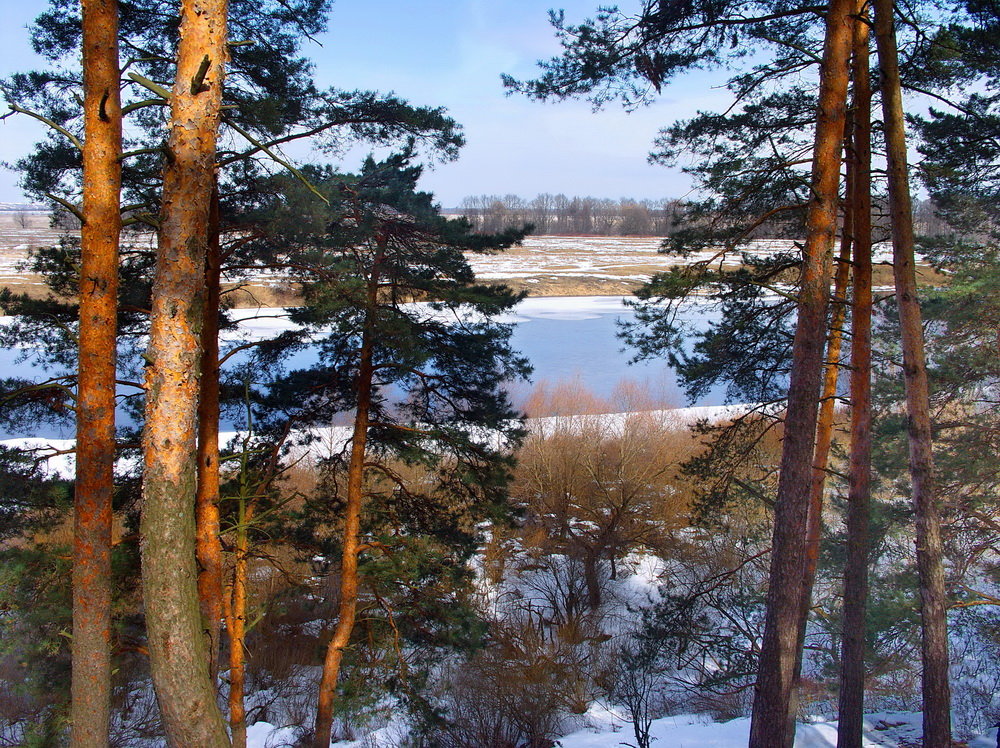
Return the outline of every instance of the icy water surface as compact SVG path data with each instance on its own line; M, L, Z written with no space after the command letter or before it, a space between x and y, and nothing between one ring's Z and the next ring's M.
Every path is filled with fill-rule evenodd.
M513 346L528 358L535 369L530 382L512 385L512 393L519 404L527 400L535 386L543 385L550 390L564 384L583 390L598 398L613 401L625 384L646 393L657 407L678 407L686 404L673 371L664 361L650 361L629 365L632 354L617 337L618 321L634 318L634 314L621 297L553 297L526 299L509 318L515 324ZM267 336L287 327L287 323L274 316L282 310L240 310L239 315L246 318L244 324L252 336ZM0 378L29 376L41 380L58 372L44 373L34 368L30 360L18 363L16 356L24 351L4 350L0 352ZM22 436L71 437L72 433L56 427L41 427L27 433L10 429L0 430L0 439ZM693 404L712 405L722 403L722 393L715 392ZM291 367L306 366L314 357L307 351L297 355ZM690 319L707 319L703 308L691 307Z

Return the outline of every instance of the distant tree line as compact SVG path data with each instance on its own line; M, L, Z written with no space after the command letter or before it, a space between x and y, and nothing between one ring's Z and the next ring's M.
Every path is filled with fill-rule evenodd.
M589 197L572 197L543 193L529 200L513 195L482 195L465 197L460 204L458 212L471 221L478 232L491 233L505 227L530 223L534 225L536 235L662 236L669 235L683 207L683 202L677 199L639 200L631 198L612 199Z
M622 197L618 199L556 195L542 193L529 200L513 194L501 195L486 194L464 197L456 212L470 220L477 233L494 233L531 223L535 235L654 236L672 236L682 226L690 227L696 223L708 225L716 218L700 210L695 214L690 203L679 198L639 199ZM914 222L917 232L926 236L936 236L946 231L942 220L935 215L935 207L930 199L914 203ZM784 233L775 221L763 221L754 232L754 238L777 238ZM876 228L888 231L888 206L875 201L873 219Z

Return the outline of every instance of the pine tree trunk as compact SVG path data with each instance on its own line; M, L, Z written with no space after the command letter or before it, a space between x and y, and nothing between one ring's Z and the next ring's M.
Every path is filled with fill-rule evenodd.
M805 566L803 576L796 651L796 662L789 714L789 727L786 733L786 748L792 748L794 741L794 721L798 708L804 645L818 564L822 533L823 500L830 454L833 440L836 400L846 308L846 296L850 270L852 212L849 186L845 207L841 248L834 279L833 301L834 305L830 319L827 347L827 360L824 370L820 409L818 418L812 482L810 491L805 552ZM849 164L847 181L850 186L852 179L852 170Z
M84 219L81 231L82 263L80 285L79 374L77 400L77 467L74 506L74 528L71 741L74 748L97 747L108 745L111 682L112 510L114 486L117 305L119 240L121 227L120 205L122 123L119 92L118 11L117 0L85 0L83 6L84 126L85 130L83 207Z
M313 742L313 748L328 748L331 740L336 688L344 650L348 644L354 627L359 585L358 560L360 549L360 522L363 498L363 484L369 416L372 395L374 334L371 322L366 321L361 344L357 389L357 405L352 437L352 446L347 479L347 496L341 565L340 594L337 623L326 653L320 686ZM368 313L373 315L377 303L378 269L381 253L380 249L368 286Z
M914 255L915 245L909 189L904 116L891 0L875 0L875 30L880 70L886 143L895 290L900 319L907 412L910 472L916 523L916 548L921 600L922 638L924 746L942 748L951 746L950 695L947 626L947 608L939 511L934 485L929 393L923 343L921 316L917 294Z
M846 308L847 289L851 265L850 256L852 243L849 232L853 231L851 219L845 216L843 241L834 280L833 303L827 347L827 360L824 371L820 410L818 418L813 477L811 487L806 552L806 572L803 591L802 630L811 604L811 594L818 564L822 527L823 499L833 439L837 392ZM850 212L852 207L848 199L846 209Z
M247 739L246 715L244 701L245 679L245 655L248 560L249 556L248 525L252 517L243 507L236 531L235 558L233 573L233 582L230 594L227 619L227 626L229 641L229 721L234 748L245 748Z
M219 322L221 267L219 225L219 199L217 183L212 190L205 272L206 297L201 334L202 347L198 410L198 461L196 507L196 554L199 568L198 587L201 612L209 639L209 667L212 680L217 678L223 613L223 556L220 535L219 494L219 419L220 415Z
M854 215L854 273L851 330L851 365L850 378L851 424L848 506L846 519L847 547L844 578L843 629L841 657L841 678L838 717L838 748L861 748L863 739L865 668L865 619L868 591L869 531L872 438L871 431L871 318L872 314L871 197L871 90L869 78L869 28L863 17L855 29L853 69L854 85L854 178L852 184Z
M820 382L822 372L832 247L836 235L838 192L852 30L853 0L832 0L827 11L824 54L820 72L820 90L812 174L813 195L808 213L796 333L793 341L792 362L778 490L764 631L752 714L750 748L773 748L784 745L789 728L802 595L806 537Z
M177 748L230 746L209 673L207 643L200 614L195 553L195 497L196 493L198 372L201 361L200 334L205 298L205 262L209 212L226 52L226 0L182 0L176 80L171 97L171 112L148 351L146 424L143 438L144 462L142 541L143 590L152 676L168 745Z

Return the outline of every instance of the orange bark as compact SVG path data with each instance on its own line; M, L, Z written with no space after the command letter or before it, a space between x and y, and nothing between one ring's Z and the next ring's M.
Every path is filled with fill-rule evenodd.
M361 344L357 389L357 407L353 427L351 455L348 470L347 496L341 566L340 597L337 623L326 653L319 693L317 713L313 742L314 748L328 748L331 738L336 688L344 651L349 642L354 626L359 585L358 560L360 549L360 522L363 499L363 479L372 391L374 334L371 322L366 322ZM377 300L379 259L377 258L368 285L369 314L373 314Z
M831 317L827 348L827 360L824 372L820 411L818 419L813 478L810 495L809 515L806 550L806 582L803 597L804 607L808 610L818 561L822 524L823 499L830 453L833 441L833 429L844 325L846 316L846 299L850 268L852 220L845 215L844 235L834 281L833 301L835 305ZM851 209L849 200L848 205L849 213Z
M854 0L832 0L827 9L824 54L820 72L820 91L811 183L813 195L808 212L796 331L793 343L792 362L775 518L766 616L752 713L750 748L771 748L786 745L792 716L790 711L797 654L798 626L805 558L805 542L826 327L826 317L832 247L835 238L842 142L846 112L848 69L853 28Z
M208 669L208 652L199 609L195 555L196 434L203 307L208 220L226 55L226 0L182 0L176 81L171 95L171 110L148 353L146 423L143 439L144 467L142 533L143 590L152 674L168 746L211 748L230 745Z
M827 347L827 359L824 371L820 408L818 418L812 484L810 489L805 550L805 565L802 582L801 605L798 623L797 657L790 715L798 712L798 690L800 686L803 650L819 557L822 532L823 501L830 453L833 441L833 429L844 325L846 314L846 295L850 272L850 257L852 242L852 225L853 165L848 162L847 177L847 193L840 253L834 279L833 301L834 305L830 320ZM788 739L794 738L794 725L789 725ZM850 143L849 138L845 138L845 143Z
M854 206L854 275L852 308L850 393L851 405L851 436L847 525L847 556L845 568L841 678L838 714L838 748L860 748L863 743L865 626L865 614L868 590L869 519L871 472L871 325L872 303L871 210L871 90L869 78L869 28L863 17L855 32L853 71L855 85Z
M196 507L196 553L199 567L198 586L201 612L209 640L209 666L211 677L215 680L218 670L223 612L223 555L220 534L219 489L219 414L220 401L219 378L219 322L221 266L219 224L219 200L217 184L212 191L205 273L206 296L201 334L202 350L198 410L198 459Z
M119 240L121 227L119 206L121 175L120 163L122 128L119 90L118 17L117 0L85 0L83 8L84 122L85 129L83 210L85 215L81 231L82 264L80 282L79 371L77 402L77 470L74 505L74 530L71 740L74 747L108 745L111 679L111 559L113 480L115 449L115 384Z
M249 548L248 525L252 521L253 503L248 507L242 507L236 531L235 554L232 582L228 597L226 623L229 639L229 723L234 748L245 748L247 739L246 711L244 702L247 593L247 577L249 562Z
M921 595L923 730L924 745L930 748L943 748L951 745L950 690L947 626L947 597L944 577L940 514L935 488L929 394L920 310L917 295L914 254L915 242L909 189L904 117L893 14L892 0L875 0L875 31L880 69L893 247L893 271L900 322L908 425L909 461L912 496L916 520L916 552Z

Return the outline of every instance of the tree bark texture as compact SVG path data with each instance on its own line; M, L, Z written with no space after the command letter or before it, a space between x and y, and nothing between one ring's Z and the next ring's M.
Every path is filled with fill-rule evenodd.
M851 186L853 177L853 166L848 162L847 174L848 196L845 205L840 253L834 277L833 308L830 317L827 346L827 358L823 374L821 401L817 424L813 474L809 502L805 551L805 565L802 582L801 605L799 614L794 679L789 715L790 722L786 737L786 748L792 748L794 741L794 719L798 710L803 652L821 544L823 507L829 457L833 442L835 410L846 309L846 295L850 272L850 257L852 242ZM850 126L845 131L845 144L850 143Z
M853 62L854 94L854 144L852 157L855 165L852 191L854 242L854 272L851 329L851 361L850 380L851 424L848 502L846 523L847 543L844 579L843 626L841 654L841 676L838 715L838 748L861 748L863 740L864 691L865 681L865 619L868 591L869 540L872 436L871 431L871 336L872 297L871 216L871 89L869 77L869 27L863 16L855 29Z
M905 128L892 4L890 0L875 0L875 31L880 71L886 146L895 289L900 320L906 400L911 486L916 522L916 549L921 601L922 637L922 685L924 745L930 748L945 748L951 746L950 694L947 628L947 604L943 564L943 552L938 501L935 495L929 394L920 310L917 295L914 255L915 244L908 179Z
M249 566L249 545L248 526L252 519L253 507L242 503L236 531L235 554L232 585L228 599L227 626L229 641L229 721L234 748L245 748L247 739L247 729L244 699L246 658L245 654L248 570Z
M834 424L844 325L846 318L846 300L850 269L852 219L845 214L841 250L834 279L833 303L827 347L827 359L824 370L820 409L818 419L813 473L810 497L806 552L806 571L803 586L802 630L810 607L812 589L818 564L822 526L823 498L825 490L829 457L833 442ZM846 202L848 214L851 208L850 199ZM848 183L852 176L849 169Z
M205 253L226 52L226 0L182 0L176 79L172 96L148 354L146 424L143 438L144 468L142 531L142 580L152 675L168 745L177 748L211 748L230 745L209 673L207 645L199 607L195 547L196 443L200 335L205 297Z
M336 688L344 651L348 644L354 627L359 586L358 559L360 551L360 522L363 499L363 482L374 370L373 363L374 333L371 322L366 322L361 344L357 391L357 406L353 429L351 455L348 469L346 505L341 567L340 594L337 623L326 653L320 686L313 742L313 748L328 748L331 740ZM373 315L377 301L379 260L376 259L368 287L369 314Z
M219 481L219 420L220 410L219 349L219 312L221 292L221 257L219 227L219 199L217 184L212 189L205 271L206 294L201 334L202 346L198 409L198 446L196 512L196 555L198 563L198 588L201 612L208 635L210 675L214 682L217 678L223 613L223 555L220 534Z
M120 207L122 119L119 94L118 15L117 0L87 0L83 1L84 143L83 203L84 219L81 230L79 365L77 400L77 461L74 506L74 527L71 743L78 748L108 745L111 682L112 514L114 483L117 303L119 242L121 226Z
M831 254L836 232L839 182L853 22L850 14L854 9L854 0L833 0L828 7L811 180L813 195L808 211L797 325L793 343L791 372L777 497L764 631L751 721L750 748L774 748L785 744L791 716L790 709L797 655L798 627L805 560L805 546L818 404L823 364Z

